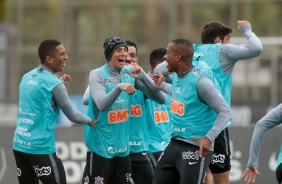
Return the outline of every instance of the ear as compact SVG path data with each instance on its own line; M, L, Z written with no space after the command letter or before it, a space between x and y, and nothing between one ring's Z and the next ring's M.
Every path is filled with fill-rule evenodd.
M220 42L220 38L218 37L217 36L214 40L214 44L219 43Z
M48 56L46 56L46 62L51 64L53 61L52 57Z
M181 59L182 55L181 54L177 54L176 56L176 60L179 61Z

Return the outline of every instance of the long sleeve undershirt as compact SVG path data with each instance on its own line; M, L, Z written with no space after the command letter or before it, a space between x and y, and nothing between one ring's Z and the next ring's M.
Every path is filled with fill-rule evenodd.
M207 104L211 108L215 111L218 115L215 122L213 126L206 135L206 138L207 136L212 143L218 135L224 128L226 124L230 119L231 115L230 110L228 106L224 100L222 96L216 88L212 80L205 75L203 75L199 80L197 83L197 89L199 97L202 102ZM171 95L171 89L172 91L171 84L169 84L164 82L160 84L160 89L165 92ZM199 144L196 141L195 144Z
M59 84L53 88L52 93L54 97L54 100L56 103L61 109L68 119L73 122L79 124L88 124L92 121L91 118L90 118L82 113L76 109L74 107L72 104L70 99L69 98L67 90L64 84ZM49 68L43 65L39 65L39 67L38 68L51 73L54 74Z
M116 70L108 66L108 68L109 74L112 79L113 85L115 86L113 90L112 90L107 94L105 90L105 86L103 77L101 75L97 70L93 70L90 72L89 79L89 83L91 94L96 105L99 111L104 111L110 107L114 102L121 92L122 88L125 83L120 83L121 79L120 72L120 70ZM157 89L157 87L149 76L143 71L142 71L135 80L135 88L139 90L140 90L150 98L157 102L162 104L166 102L166 97L162 92Z
M234 45L236 44L224 44L220 47L219 52L219 61L223 71L224 71L226 75L231 75L234 67L237 61L251 58L259 56L263 50L263 47L261 42L259 38L252 32L252 28L251 25L246 25L239 28L239 31L244 34L248 41L248 43L244 44ZM154 71L155 75L157 73L162 73L166 78L166 82L170 82L171 79L168 71L167 70L167 62L165 61L157 66Z
M282 104L280 104L269 112L261 119L256 123L255 128L253 133L250 147L249 158L248 162L247 167L253 168L254 167L258 167L259 158L259 154L262 142L266 132L270 129L281 124L282 122Z

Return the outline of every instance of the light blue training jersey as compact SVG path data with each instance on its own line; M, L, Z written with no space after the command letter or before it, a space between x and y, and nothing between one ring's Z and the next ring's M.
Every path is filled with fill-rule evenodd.
M171 112L172 132L173 136L175 136L190 140L194 137L204 137L211 128L216 120L217 116L216 112L212 109L206 104L200 101L197 91L197 83L202 75L206 75L212 80L214 79L213 74L211 70L205 62L194 63L194 68L188 73L184 75L184 77L180 78L175 74L173 75L172 84L172 93L171 106L170 110Z
M146 120L146 112L144 94L140 90L136 90L136 91L133 95L132 99L132 103L130 109L130 118L129 131L129 135L130 153L137 153L141 152L148 151L148 136Z
M37 69L33 69L33 70L25 74L22 78L21 82L19 86L19 102L18 115L16 121L16 128L13 141L13 149L19 151L26 153L35 154L49 154L57 152L56 151L54 129L58 119L59 107L55 104L51 104L53 95L52 94L52 89L58 85L64 83L51 73L46 71L40 71Z
M146 100L147 121L147 125L149 138L149 153L153 153L163 151L169 143L172 136L171 133L171 126L169 114L170 102L170 95L166 94L167 102L164 104L160 104L148 98Z
M280 149L278 156L276 167L276 170L277 168L282 162L282 143Z
M132 96L127 94L126 92L122 91L118 97L112 105L104 112L100 111L98 115L98 119L96 123L97 130L85 125L84 134L86 141L86 145L88 149L97 154L106 158L112 158L118 156L123 157L129 155L129 126L130 106L132 102ZM108 72L108 65L106 64L101 67L97 69L101 75L105 79L104 83L106 87L106 93L109 93L114 87L114 86ZM134 85L134 81L129 67L125 66L121 71L121 83L128 83ZM91 95L91 90L89 94L90 94L88 110L88 116L95 119L94 108L95 104Z
M198 59L199 61L203 61L207 63L210 68L212 69L214 76L216 79L219 85L220 89L220 91L228 106L230 107L231 103L231 99L232 83L233 74L229 75L226 75L221 66L219 56L219 48L223 45L220 43L216 44L193 44L194 50L194 57Z

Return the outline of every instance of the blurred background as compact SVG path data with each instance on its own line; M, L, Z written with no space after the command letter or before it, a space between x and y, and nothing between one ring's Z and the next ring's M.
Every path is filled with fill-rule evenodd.
M200 29L202 25L211 21L219 21L233 28L231 43L247 43L246 38L237 30L237 20L247 20L251 22L253 31L261 38L264 47L264 51L259 57L237 63L235 67L234 74L232 102L233 126L246 126L257 121L272 107L280 103L282 96L282 88L278 83L282 73L281 51L282 39L282 0L276 0L141 0L20 0L0 0L0 114L1 118L0 125L14 126L18 99L18 85L23 74L37 66L40 63L36 52L40 42L45 39L52 38L60 40L66 48L69 58L64 73L72 75L72 80L67 87L70 95L82 95L88 83L89 72L105 63L103 51L103 42L107 37L116 36L136 42L138 46L139 63L145 70L149 69L149 55L153 48L165 47L172 39L182 37L190 39L193 43L200 43Z
M74 105L82 111L86 112L86 107L82 105L81 99L88 84L88 75L91 70L104 64L103 43L106 37L117 36L123 39L129 39L137 43L139 63L145 71L149 69L149 55L152 50L158 47L166 47L171 40L182 37L187 38L194 43L200 43L200 29L202 25L211 21L218 21L230 26L234 30L230 42L236 44L247 43L247 39L237 30L237 20L247 20L251 23L253 32L261 39L264 49L262 54L258 57L243 61L239 61L235 66L233 83L232 108L233 122L231 126L235 128L247 128L245 129L230 129L231 140L234 136L234 142L238 142L237 149L243 142L245 147L238 152L234 151L235 160L233 161L232 182L241 182L241 173L245 166L248 153L248 148L253 126L261 117L273 107L277 106L282 101L282 85L278 85L282 75L282 22L282 0L0 0L0 118L0 130L4 131L9 129L10 133L2 134L2 142L6 134L12 135L14 130L18 103L18 88L22 75L39 65L37 50L41 41L50 38L60 40L66 48L69 57L64 72L57 75L59 76L65 73L71 75L72 79L67 86L68 91ZM267 175L273 180L266 179L263 183L275 180L274 169L275 158L269 150L265 164L269 164L272 158L271 175ZM278 150L281 140L274 142L270 137L268 146L272 146L274 150ZM59 125L73 125L61 113ZM3 174L1 168L5 166L2 149L0 160L0 184ZM250 133L242 137L234 134L243 131ZM71 140L66 140L66 147L71 148ZM12 137L7 144L8 149L11 145ZM83 138L80 136L81 144L83 145ZM68 157L71 161L74 157ZM11 175L13 181L15 176ZM241 162L236 162L237 158ZM240 171L235 169L240 167Z

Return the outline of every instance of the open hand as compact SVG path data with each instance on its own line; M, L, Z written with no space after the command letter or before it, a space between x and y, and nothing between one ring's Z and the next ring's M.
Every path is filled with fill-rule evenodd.
M243 180L248 184L255 183L256 179L257 174L258 175L261 175L258 170L258 167L254 167L252 168L246 168L246 169L243 174L242 177L246 179Z

